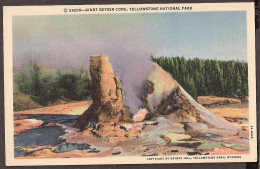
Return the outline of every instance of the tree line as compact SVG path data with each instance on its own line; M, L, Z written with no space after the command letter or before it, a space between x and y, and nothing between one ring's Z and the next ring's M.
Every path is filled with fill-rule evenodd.
M205 59L207 60L195 58L186 60L184 57L166 57L162 56L157 58L152 57L152 60L162 67L166 71L195 99L199 96L208 96L210 95L226 97L243 97L248 96L248 63L241 61L225 61ZM53 103L61 99L76 100L84 100L91 99L91 79L88 70L82 68L74 70L58 70L40 67L40 66L30 59L27 59L25 67L21 72L15 73L14 77L14 81L17 85L19 90L20 91L30 96L33 101L43 106Z
M18 86L19 91L29 95L32 100L41 105L44 106L48 105L49 103L53 103L61 99L68 100L86 100L91 98L91 83L90 76L87 70L83 68L76 70L58 70L46 68L41 68L40 66L30 59L27 58L26 65L22 71L18 73L14 76L14 81Z
M152 56L152 60L162 67L166 71L176 80L177 80L186 91L195 99L199 96L208 96L210 95L226 97L236 97L238 98L248 96L248 64L243 61L235 61L233 60L229 61L225 61L205 59L200 59L196 58L187 60L183 57L164 57L164 56L156 58Z

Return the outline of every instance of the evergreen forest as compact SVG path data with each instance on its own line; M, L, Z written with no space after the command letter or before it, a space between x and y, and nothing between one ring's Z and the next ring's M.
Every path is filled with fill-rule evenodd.
M216 60L193 58L195 59L188 59L188 60L183 57L161 57L155 58L151 56L153 61L159 65L166 71L176 80L177 80L182 87L195 99L199 96L209 96L232 97L240 98L243 97L248 96L248 63L241 61L233 61L235 60L225 61Z

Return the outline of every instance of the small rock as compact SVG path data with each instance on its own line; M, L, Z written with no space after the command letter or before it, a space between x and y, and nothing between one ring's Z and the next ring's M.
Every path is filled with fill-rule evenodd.
M142 156L158 156L160 154L156 153L151 153L153 154L148 154Z
M90 151L88 152L91 153L99 153L101 151L96 149L96 148L94 148Z
M193 151L187 152L188 155L201 155L201 153L199 152Z
M117 155L121 154L120 150L119 152L115 152L110 155Z

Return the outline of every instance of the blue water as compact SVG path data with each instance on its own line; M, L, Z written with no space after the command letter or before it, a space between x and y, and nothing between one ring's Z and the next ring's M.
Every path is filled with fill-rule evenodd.
M54 146L59 144L63 141L61 140L59 140L59 135L60 136L66 133L64 131L61 127L40 127L35 129L29 130L19 135L15 136L14 135L15 153L15 157L23 156L26 155L20 152L19 149L26 146L37 145L44 145L48 146L49 145Z
M25 115L30 119L35 119L44 121L43 125L38 128L29 130L20 134L21 135L14 136L14 144L15 148L14 151L14 155L15 157L26 156L20 150L22 147L34 145L49 146L47 145L53 146L58 145L63 142L58 137L66 133L62 127L45 127L44 125L48 123L57 123L62 124L68 126L73 126L73 125L76 121L78 117L79 116L65 115ZM17 116L21 116L19 115L14 115Z

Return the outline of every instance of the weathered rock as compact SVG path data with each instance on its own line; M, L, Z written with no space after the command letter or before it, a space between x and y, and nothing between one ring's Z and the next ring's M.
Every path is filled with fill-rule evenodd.
M146 83L146 87L148 91L147 95L144 96L144 106L148 111L153 113L157 110L159 105L161 105L161 102L167 98L171 93L177 89L178 85L178 83L174 80L171 77L171 76L166 73L161 67L156 64L155 63L154 69L150 75L149 75Z
M81 150L90 149L90 145L86 144L82 144L70 143L65 143L67 144L62 144L56 147L53 151L53 152L58 153L68 152L76 150Z
M150 120L162 116L174 122L189 123L203 123L210 127L220 128L230 130L238 130L238 127L217 116L196 102L173 78L158 65L154 63L154 68L148 77L146 85L147 93L143 98L143 111L134 116L134 121L142 121L145 114L145 120ZM133 121L130 117L130 112L127 107L124 106L124 100L122 90L121 82L115 74L107 56L102 55L100 56L92 56L90 60L90 68L92 87L92 95L93 103L79 118L74 127L78 128L82 130L101 122L110 122Z
M150 119L154 117L158 114L163 115L169 119L176 122L197 122L198 118L197 112L193 106L189 103L188 98L184 96L180 89L178 82L176 81L168 74L161 68L157 64L152 72L149 76L146 85L148 93L144 98L144 107L150 111L153 115L147 113L146 119Z
M67 139L67 142L71 142L84 143L89 143L90 140L85 138L93 137L99 139L99 143L102 139L107 141L105 143L122 142L138 138L139 137L144 133L144 128L148 126L152 126L154 124L137 123L126 123L116 122L118 123L112 122L101 122L103 123L98 123L95 128L88 128L81 132L78 132L74 134Z
M144 106L150 113L146 114L146 119L149 120L155 117L163 116L175 122L197 122L206 124L210 127L214 127L229 130L238 130L239 127L229 122L224 119L217 116L199 104L180 86L178 82L174 80L171 76L155 63L155 67L151 74L148 77L146 85L148 92L144 97Z
M108 122L129 121L130 119L130 113L127 107L123 106L123 99L122 88L121 83L117 76L114 74L112 66L109 61L109 57L102 55L100 56L92 56L90 59L90 72L91 76L92 94L93 103L79 118L74 127L78 128L83 129L87 127L92 126L97 122Z
M184 128L186 133L187 134L191 135L193 137L200 137L205 135L204 133L208 131L208 128L206 124L200 123L193 122L189 123L186 123Z

